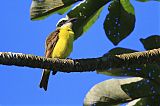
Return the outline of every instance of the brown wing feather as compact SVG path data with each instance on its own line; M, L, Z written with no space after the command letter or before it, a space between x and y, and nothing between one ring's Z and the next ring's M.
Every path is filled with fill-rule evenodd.
M46 47L45 50L46 48L45 53L45 57L50 58L51 58L51 54L59 38L58 39L59 29L55 30L57 31L51 33L47 38L46 41L46 45L45 45Z
M59 38L58 39L59 29L58 29L54 32L53 32L47 37L45 47L46 45L45 50L46 48L45 53L45 57L50 58L51 58L51 54L54 49L55 46ZM43 72L42 77L40 82L40 86L39 84L40 88L44 88L45 92L47 89L48 83L50 72L50 70L44 69Z

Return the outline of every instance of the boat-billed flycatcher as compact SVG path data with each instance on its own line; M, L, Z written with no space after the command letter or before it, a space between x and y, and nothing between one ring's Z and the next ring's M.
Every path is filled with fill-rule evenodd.
M74 33L72 29L72 22L76 21L76 18L71 18L67 20L63 20L58 23L56 31L53 32L47 37L45 47L46 45L45 56L47 58L58 58L63 59L68 57L72 51L74 38ZM40 83L40 88L44 88L45 92L47 90L48 80L49 80L50 70L46 69L44 69L43 72L42 77ZM56 74L56 72L54 69L53 74Z

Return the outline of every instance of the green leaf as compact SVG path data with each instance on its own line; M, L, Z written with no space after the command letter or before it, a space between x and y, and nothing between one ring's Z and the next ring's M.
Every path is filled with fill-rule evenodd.
M160 1L160 0L135 0L138 1L143 2L154 1Z
M159 94L160 90L159 89L159 85L157 85L153 82L147 79L143 79L139 77L134 77L136 78L117 79L113 79L104 81L95 85L95 86L90 89L86 96L84 100L84 105L89 106L108 106L112 106L118 104L127 102L133 100L138 99L136 98L150 97L154 95Z
M102 56L114 55L117 55L125 53L131 53L136 52L138 51L126 48L116 47L118 48L114 48L112 49L107 53Z
M160 65L155 63L149 64L137 64L135 63L131 66L127 66L129 67L123 66L119 68L109 67L108 69L104 70L96 70L97 73L100 74L108 75L113 76L128 76L139 77L146 78L158 81L159 79L160 81ZM104 55L103 56L102 60L103 58L105 59L112 56L126 53L130 53L137 52L137 51L129 49L123 48L118 48L120 47L116 48L115 48L111 50L107 53Z
M32 20L41 20L49 16L54 13L57 13L57 11L60 11L60 13L63 13L67 11L71 5L78 1L83 1L81 0L32 0L32 2L30 10L30 16Z
M120 2L123 8L126 12L131 14L134 15L135 13L134 12L134 8L130 2L130 0L120 0Z
M127 106L159 106L160 102L160 97L158 96L149 96L151 97L146 97L138 99L135 100L128 103Z
M142 37L140 40L146 50L148 50L160 48L160 35L153 35L144 39Z
M97 73L100 74L108 75L113 76L138 76L142 75L136 70L138 69L143 66L141 65L133 65L135 66L125 67L122 66L122 68L111 68L104 70L96 70ZM126 53L130 53L137 52L136 50L132 50L130 49L117 47L117 48L112 49L107 53L103 55L104 59L106 57L108 57L121 54Z
M149 78L157 81L160 80L160 64L158 63L154 63L152 64L144 64L143 68L142 66L141 69L142 74L143 72L143 77ZM154 35L150 36L144 39L142 37L140 40L146 50L148 50L160 48L160 36L158 35Z
M105 32L110 41L115 45L116 45L122 40L128 36L133 30L135 26L135 18L134 9L129 0L113 0L113 2L109 5L108 10L109 10L109 14L107 15L105 20L104 25Z
M67 15L69 18L77 17L78 19L76 23L74 24L73 25L73 29L75 33L76 37L74 38L77 39L79 37L91 27L95 22L98 18L102 10L103 6L109 2L111 0L83 0L85 1L81 2L72 9Z
M84 24L83 31L85 32L94 24L99 17L101 12L102 12L103 7L99 9L90 19L86 24L85 26Z
M61 15L62 15L68 11L72 6L72 5L69 6L61 9L56 12L57 13Z

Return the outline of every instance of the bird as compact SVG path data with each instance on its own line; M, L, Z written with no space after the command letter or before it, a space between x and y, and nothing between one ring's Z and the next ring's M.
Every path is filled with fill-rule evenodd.
M45 57L48 58L55 58L64 59L68 57L72 51L73 47L74 36L75 36L73 29L72 31L73 22L74 22L78 19L76 18L71 18L67 19L64 19L60 21L57 25L57 26L56 30L49 35L46 39L45 46ZM39 87L45 89L43 90L47 91L48 82L50 74L51 71L47 69L43 69L43 71L39 86ZM52 73L54 75L58 72L55 70L53 70Z

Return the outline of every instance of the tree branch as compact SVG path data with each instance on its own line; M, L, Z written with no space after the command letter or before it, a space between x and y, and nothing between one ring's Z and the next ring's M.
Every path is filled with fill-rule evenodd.
M159 49L155 49L142 52L137 52L125 54L110 56L94 58L82 59L65 59L47 58L38 56L34 56L29 54L16 53L6 52L0 52L0 64L7 65L14 65L23 67L25 66L33 68L44 68L54 70L59 70L62 72L85 72L97 70L104 70L110 68L117 68L125 66L130 66L134 64L139 64L154 63L159 63L160 61L160 47Z

